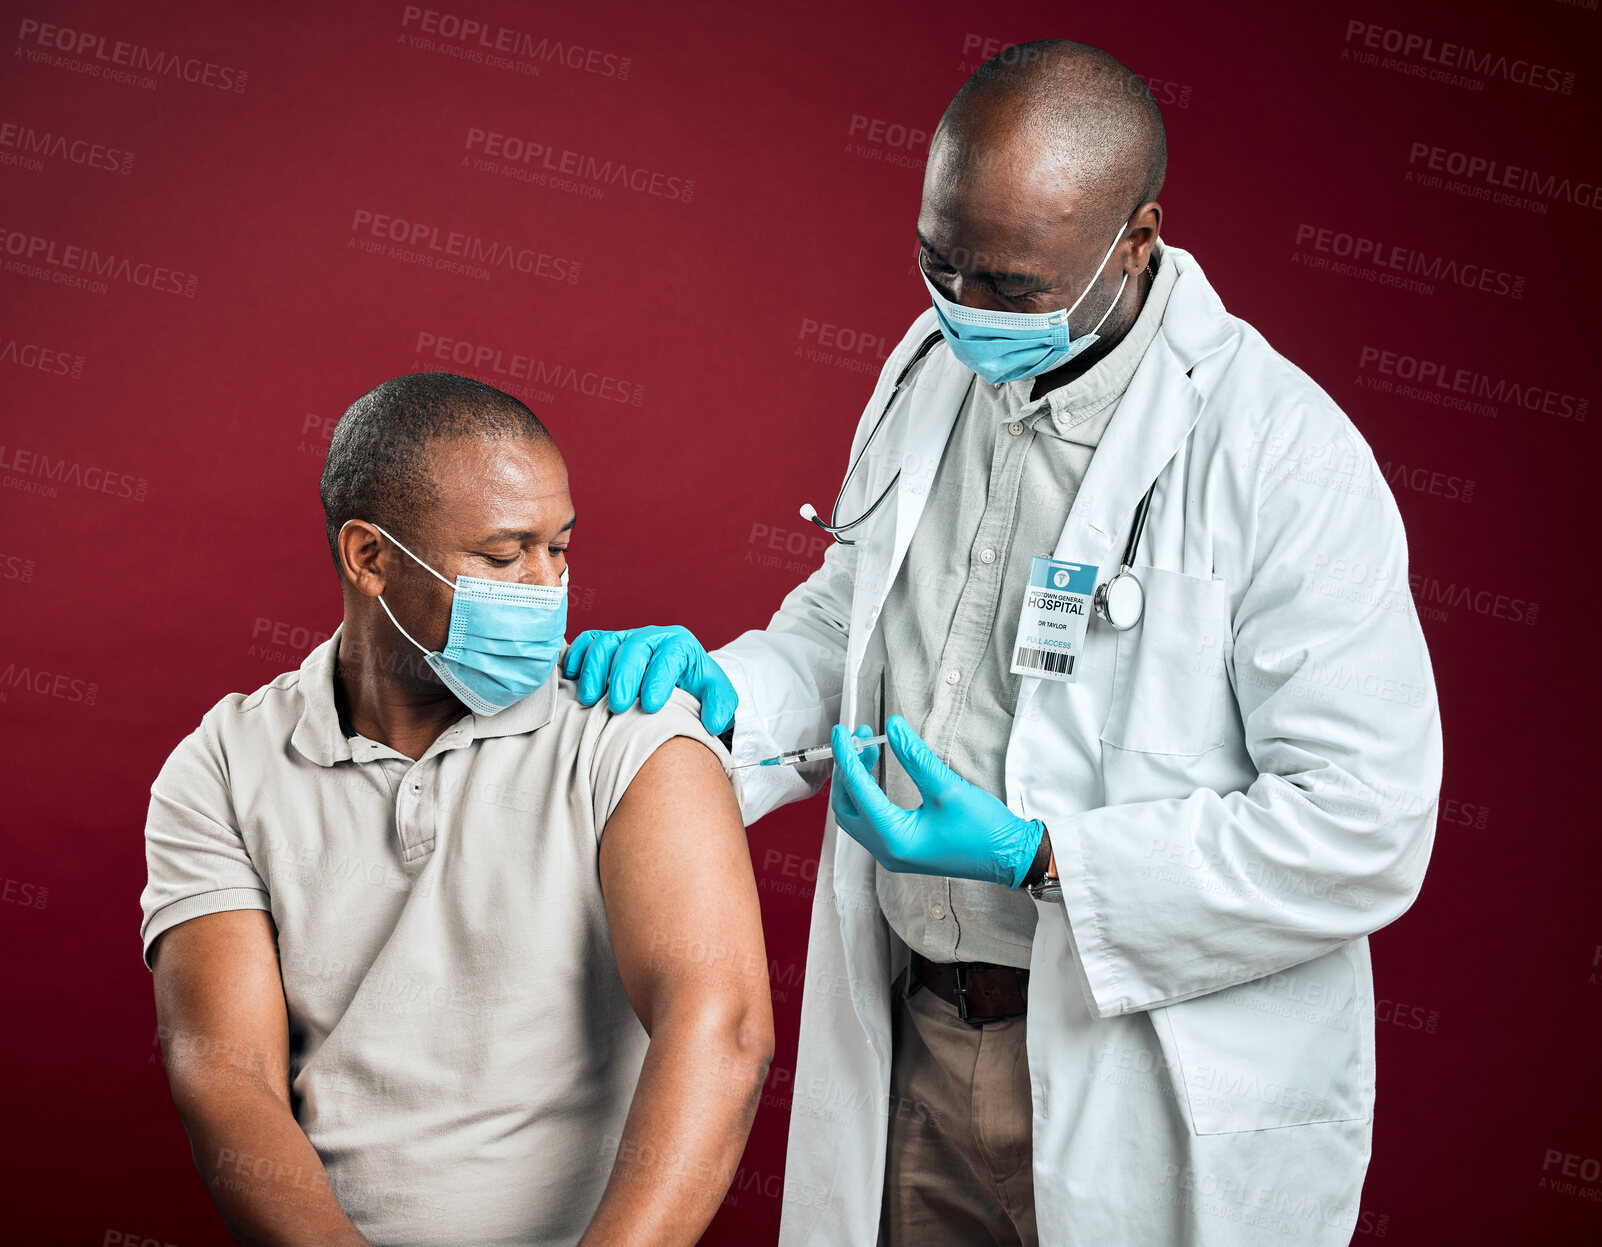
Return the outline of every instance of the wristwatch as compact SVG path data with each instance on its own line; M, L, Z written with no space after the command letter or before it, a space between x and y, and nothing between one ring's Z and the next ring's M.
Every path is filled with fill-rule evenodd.
M1063 897L1060 880L1057 874L1054 849L1051 845L1049 833L1043 826L1042 840L1034 862L1024 882L1024 887L1035 900L1062 905Z

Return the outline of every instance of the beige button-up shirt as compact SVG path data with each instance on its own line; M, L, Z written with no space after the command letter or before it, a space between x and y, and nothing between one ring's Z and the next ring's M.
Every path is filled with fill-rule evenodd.
M603 827L641 766L664 741L681 735L700 740L728 766L727 753L701 726L695 701L679 692L658 715L581 707L556 674L532 696L493 716L464 715L415 760L342 725L333 696L338 631L300 666L253 693L225 696L173 752L153 785L146 835L148 882L142 897L145 955L161 932L203 914L254 907L274 916L290 1027L292 1105L348 1215L375 1244L572 1244L582 1234L605 1186L648 1042L616 971L597 868Z
M886 713L900 713L947 765L977 786L1004 800L1006 752L1021 678L1010 672L1019 616L1033 557L1052 554L1095 449L1160 324L1175 280L1174 267L1162 264L1159 243L1156 275L1136 322L1116 347L1078 378L1032 401L1033 378L993 386L975 377L946 446L928 500L881 615L886 666ZM889 924L912 949L938 962L973 961L1028 967L1036 917L1035 901L1026 893L990 883L890 872L876 867L876 893ZM898 804L913 808L922 798L890 754L886 758L887 795ZM859 704L871 708L878 703L878 672L865 669Z

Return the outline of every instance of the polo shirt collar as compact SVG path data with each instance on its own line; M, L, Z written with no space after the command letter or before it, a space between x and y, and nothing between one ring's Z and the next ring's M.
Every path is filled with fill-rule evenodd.
M335 696L335 678L338 649L343 629L342 622L330 638L313 649L301 663L299 684L303 708L291 737L291 744L309 760L324 767L353 758L350 739L342 732ZM466 711L463 720L442 732L436 747L453 735L456 739L450 748L477 739L532 733L552 721L560 677L556 670L537 691L497 714L481 716ZM470 735L459 731L462 724L470 724Z

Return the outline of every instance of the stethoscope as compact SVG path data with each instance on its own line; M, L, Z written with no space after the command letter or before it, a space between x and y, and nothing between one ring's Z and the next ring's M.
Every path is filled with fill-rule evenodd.
M1133 528L1117 574L1096 588L1093 595L1093 606L1096 613L1115 630L1126 631L1133 628L1142 619L1144 604L1144 587L1131 570L1140 539L1143 533L1156 484L1155 478L1137 508Z
M913 368L942 339L943 334L937 330L926 338L900 373L882 413L870 431L861 451L851 463L836 498L829 524L823 521L811 503L804 503L800 509L801 516L819 527L841 544L853 545L857 542L840 535L863 524L881 507L895 487L901 474L899 469L877 499L855 519L844 523L837 522L839 505L856 469L868 454L876 436L888 417Z
M1095 613L1115 630L1127 631L1140 622L1144 607L1144 587L1131 570L1145 525L1156 484L1155 478L1137 507L1133 529L1117 574L1096 588L1092 599ZM875 438L887 419L912 370L943 337L937 330L926 338L900 373L882 412L870 431L861 450L849 466L832 510L830 522L824 522L810 502L801 505L800 514L842 544L855 545L855 541L841 535L866 523L884 503L899 481L899 469L875 501L856 518L842 523L838 519L839 506L857 468L868 454Z

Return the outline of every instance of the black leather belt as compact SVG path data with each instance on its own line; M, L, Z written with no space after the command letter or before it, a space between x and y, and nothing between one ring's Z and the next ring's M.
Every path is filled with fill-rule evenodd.
M914 951L910 959L913 979L956 1007L962 1020L974 1025L1022 1015L1027 1012L1027 986L1029 973L1027 969L976 962L938 963Z

